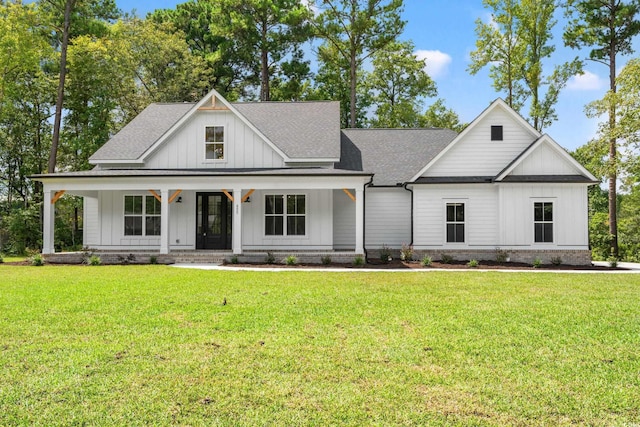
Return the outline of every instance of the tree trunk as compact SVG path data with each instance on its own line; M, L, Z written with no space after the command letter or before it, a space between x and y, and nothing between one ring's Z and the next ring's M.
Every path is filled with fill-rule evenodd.
M62 112L63 108L64 90L66 75L66 66L67 52L69 40L71 13L76 0L66 0L65 4L63 29L61 49L59 82L57 95L52 142L48 166L48 173L54 173L56 168L57 156L60 134Z
M617 226L617 142L615 137L611 137L609 144L609 189L608 193L609 199L609 232L611 237L610 246L611 256L618 259L619 253ZM609 53L610 90L614 93L617 91L616 78L616 49L615 42L612 42ZM616 126L616 108L615 104L611 104L609 114L609 126L612 132Z
M347 127L352 128L356 128L356 102L357 72L356 53L355 48L352 48L350 53L350 119Z
M266 20L262 24L262 31L261 64L261 92L260 97L261 101L270 101L269 67L268 61L267 40L267 25Z

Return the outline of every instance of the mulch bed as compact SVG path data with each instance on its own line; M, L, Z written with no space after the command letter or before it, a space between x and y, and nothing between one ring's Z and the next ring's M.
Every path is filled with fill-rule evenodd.
M533 268L531 264L513 262L505 263L499 263L495 261L480 261L478 267L468 267L466 261L454 261L450 263L443 263L435 261L428 267L423 267L420 261L413 261L407 262L399 260L393 260L387 263L377 260L370 260L367 264L360 266L355 266L349 263L331 263L327 265L319 264L298 264L294 265L257 263L253 264L249 263L239 263L237 264L225 263L225 265L233 267L270 268L297 268L301 269L310 268L343 268L366 269L378 270L393 269L465 269L472 270L477 269L488 270L566 270L587 271L591 270L600 271L619 271L627 269L617 267L617 268L594 266L557 265L545 264L537 268Z

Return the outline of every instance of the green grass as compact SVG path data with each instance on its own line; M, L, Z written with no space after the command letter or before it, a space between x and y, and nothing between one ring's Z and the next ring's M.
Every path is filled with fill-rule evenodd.
M185 270L162 266L38 267L0 265L0 425L239 425L244 426L269 425L448 425L561 425L632 426L640 422L640 276L465 272L376 273L236 272Z

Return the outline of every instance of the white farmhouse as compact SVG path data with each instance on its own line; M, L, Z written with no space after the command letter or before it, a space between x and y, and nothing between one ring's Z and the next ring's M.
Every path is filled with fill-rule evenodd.
M151 104L91 157L92 170L39 175L33 178L42 181L45 195L43 253L52 261L63 259L65 254L55 254L54 203L65 193L84 197L84 246L105 254L136 254L161 257L167 262L185 260L212 261L237 255L240 259L263 260L267 252L295 254L302 260L329 255L335 260L348 260L360 255L376 256L383 246L395 249L412 244L418 255L427 254L438 260L444 253L458 259L495 259L497 249L508 252L512 261L530 262L537 257L546 262L558 257L566 263L585 264L590 262L587 208L587 188L598 181L547 135L542 135L498 98L460 134L445 129L340 129L338 102L230 103L213 90L198 103Z

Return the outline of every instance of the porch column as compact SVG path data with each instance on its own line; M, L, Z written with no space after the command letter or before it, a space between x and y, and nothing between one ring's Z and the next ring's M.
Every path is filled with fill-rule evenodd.
M356 234L355 249L355 253L360 255L364 255L364 192L362 188L355 188L355 195L356 199L355 201L356 205L355 214L356 215L355 222Z
M169 189L161 189L161 233L160 254L169 254Z
M52 190L44 190L43 195L43 243L42 254L51 254L55 252L54 242L55 230L55 203L52 203Z
M242 189L234 188L233 191L233 208L232 231L232 246L234 255L238 255L242 254Z

